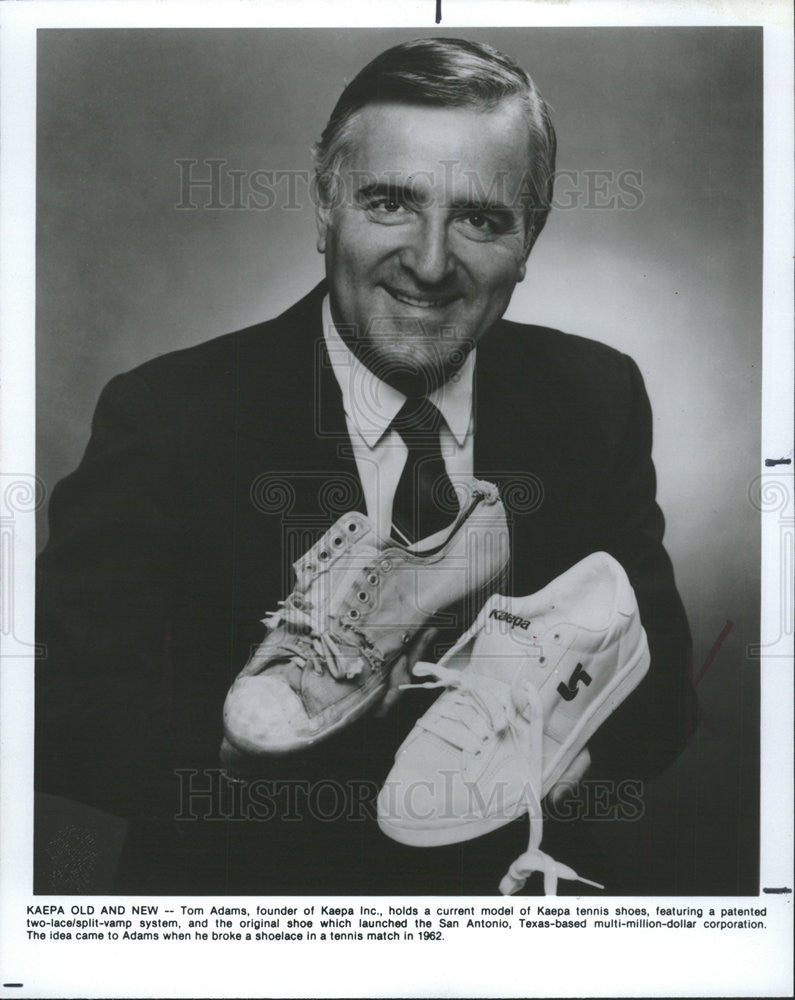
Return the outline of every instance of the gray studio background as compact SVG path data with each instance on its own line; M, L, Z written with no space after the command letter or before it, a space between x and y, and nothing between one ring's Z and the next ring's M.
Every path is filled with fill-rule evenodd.
M282 180L272 208L181 209L181 159L199 160L193 176L209 177L208 159L224 160L221 202L235 203L230 170L309 171L311 147L342 87L368 59L387 46L420 34L457 34L491 43L514 56L530 71L553 110L559 141L559 209L551 215L507 316L550 325L606 342L634 355L646 379L654 411L659 498L668 520L666 541L693 630L696 674L728 621L733 624L698 687L705 718L696 742L670 771L648 788L644 820L599 827L606 851L636 858L639 892L652 891L658 861L708 892L755 892L757 863L758 661L746 655L746 645L758 642L758 513L746 496L759 468L761 327L762 55L758 29L511 29L485 30L132 30L40 31L38 84L37 469L47 491L79 462L98 392L111 376L146 359L273 316L299 298L322 276L322 259L315 252L312 204L301 181L292 200ZM621 209L617 182L586 170L625 176ZM196 189L191 200L206 207L210 192ZM47 539L42 516L39 546Z

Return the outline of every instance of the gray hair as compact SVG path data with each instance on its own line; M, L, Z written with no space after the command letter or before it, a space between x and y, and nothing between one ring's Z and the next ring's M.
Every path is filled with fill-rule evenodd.
M529 129L529 168L523 186L526 198L527 250L541 232L551 207L555 168L556 138L548 108L529 75L512 59L487 45L456 38L421 38L390 48L368 63L344 89L314 150L317 189L321 205L333 205L339 196L342 163L352 150L352 135L359 111L367 105L390 102L442 107L481 107L487 109L510 97L519 98Z

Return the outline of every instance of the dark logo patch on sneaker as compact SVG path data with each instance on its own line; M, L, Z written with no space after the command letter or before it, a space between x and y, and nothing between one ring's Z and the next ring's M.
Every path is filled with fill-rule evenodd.
M497 609L492 609L488 617L507 622L511 628L517 627L527 631L531 623L530 620L523 619L521 616L514 615L506 611Z
M578 663L569 679L567 684L562 683L558 685L557 691L564 700L571 701L575 698L579 691L579 683L581 682L586 686L590 685L592 681L592 677L586 672L581 663Z

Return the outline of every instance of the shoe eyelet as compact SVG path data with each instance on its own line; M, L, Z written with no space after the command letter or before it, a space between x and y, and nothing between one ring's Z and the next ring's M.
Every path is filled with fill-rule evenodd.
M539 664L543 664L546 662L546 658L543 656L539 658Z
M319 553L318 558L322 561L327 561L329 558L329 553L325 550L324 550Z
M358 619L360 615L359 611L355 608L351 608L348 613L348 617L354 620Z
M555 634L554 637L555 640L559 640L560 639L560 635L559 634Z
M339 547L343 545L343 538L338 536L333 539L333 544L335 547Z
M382 561L380 565L381 569L385 572L390 572L392 567L392 563L389 559L385 559L387 560Z
M298 609L302 609L303 605L301 598L297 597L293 597L292 600L293 606Z
M357 531L358 530L358 526L356 522L350 521L347 526L349 532L353 533Z
M360 591L357 595L358 600L363 603L367 602L369 595L364 591Z
M378 582L378 576L374 573L370 573L367 578L368 582L372 585L376 585Z

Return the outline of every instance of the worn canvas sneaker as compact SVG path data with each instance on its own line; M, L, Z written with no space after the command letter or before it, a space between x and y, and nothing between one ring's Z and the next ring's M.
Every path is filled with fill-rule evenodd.
M495 486L479 481L471 482L460 513L443 544L422 552L409 551L392 541L378 537L367 517L358 513L345 514L294 566L297 581L291 594L264 620L269 632L229 690L223 712L225 737L221 760L232 764L238 755L257 756L292 753L325 739L367 712L384 696L391 667L435 614L471 595L481 601L497 587L508 560L508 535L505 512Z
M544 871L546 892L554 893L558 878L580 878L539 850L542 831L541 802L601 725L642 679L650 665L646 635L640 622L635 595L621 566L608 554L599 552L588 556L535 595L518 598L491 596L470 628L437 664L417 663L414 674L436 678L421 686L446 688L404 741L378 800L378 822L384 833L396 840L413 846L438 846L467 840L494 830L527 813L531 822L529 850L512 865L500 888L505 894L520 890L532 870Z

